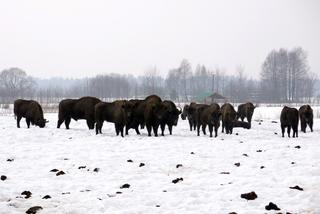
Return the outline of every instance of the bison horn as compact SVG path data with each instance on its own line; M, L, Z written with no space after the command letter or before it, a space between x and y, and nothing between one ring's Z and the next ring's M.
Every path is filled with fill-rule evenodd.
M181 114L182 112L182 111L181 107L178 106L178 108L180 112Z
M46 118L45 121L45 123L48 123L49 122Z

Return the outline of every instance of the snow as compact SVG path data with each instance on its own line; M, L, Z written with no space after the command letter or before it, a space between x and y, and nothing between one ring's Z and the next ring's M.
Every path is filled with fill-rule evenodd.
M16 122L11 114L0 116L0 175L6 175L8 180L0 181L0 213L23 213L31 207L36 206L44 207L39 213L66 213L70 214L91 213L228 213L232 212L243 213L276 213L264 209L271 201L280 208L281 212L302 213L320 213L320 158L319 154L320 118L314 120L314 132L299 133L299 138L281 138L279 116L281 108L275 107L258 107L255 112L252 129L248 130L240 128L234 129L234 135L221 134L221 126L217 139L202 135L198 138L195 132L190 132L187 121L179 120L178 126L173 128L173 136L157 137L148 137L145 129L139 137L130 129L130 135L123 138L115 136L114 125L104 123L103 134L96 136L94 131L87 129L85 121L71 122L70 131L64 128L56 129L57 114L46 114L45 117L51 122L43 129L36 127L26 128L25 120L21 121L21 129L16 129ZM250 201L240 198L240 195L252 191L258 195L257 199ZM25 199L19 194L26 190L32 192L31 198ZM64 170L65 175L56 176L52 169ZM297 185L305 190L301 191L289 188ZM130 184L129 189L119 189L125 183ZM177 178L183 178L183 180L175 184L171 181ZM46 195L50 195L52 199L41 199ZM182 167L176 168L176 164L182 164ZM99 168L98 172L94 172L94 168ZM238 168L234 163L241 163ZM231 174L220 174L227 171ZM7 159L14 159L10 163ZM145 166L139 167L143 162ZM84 169L78 168L85 165ZM127 162L130 158L133 162ZM115 194L119 191L123 194Z

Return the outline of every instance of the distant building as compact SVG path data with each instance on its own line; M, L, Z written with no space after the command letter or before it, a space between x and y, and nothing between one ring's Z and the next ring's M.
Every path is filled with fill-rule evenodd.
M219 103L224 103L228 101L229 100L225 97L217 93L205 92L202 93L197 96L197 102L206 103L204 104Z

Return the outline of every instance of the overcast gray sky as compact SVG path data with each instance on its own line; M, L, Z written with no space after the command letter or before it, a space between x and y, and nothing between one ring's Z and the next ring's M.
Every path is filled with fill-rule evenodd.
M270 50L282 47L290 49L297 46L301 46L308 52L309 62L312 71L320 74L320 0L238 0L230 1L196 0L192 1L184 0L116 0L112 1L104 0L20 0L0 0L0 70L11 67L20 67L33 76L44 77L58 76L71 77L91 76L100 73L124 73L141 74L152 66L156 66L162 74L166 74L169 69L177 67L183 58L188 59L194 67L197 63L206 64L210 69L218 66L224 68L230 73L234 72L237 65L243 65L246 73L258 78L263 61Z

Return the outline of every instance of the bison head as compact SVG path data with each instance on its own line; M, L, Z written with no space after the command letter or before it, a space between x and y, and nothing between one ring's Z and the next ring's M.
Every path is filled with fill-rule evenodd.
M167 106L162 104L162 103L158 104L153 104L152 109L155 116L157 120L161 121L167 116L168 112L168 108Z
M188 115L189 105L185 105L181 114L181 118L182 120L186 120L186 119Z
M220 109L219 111L215 111L211 113L210 123L216 127L219 127L220 125L221 113Z
M39 128L44 128L46 123L50 121L47 120L42 118L40 119L39 119L35 121L35 125L41 127Z

